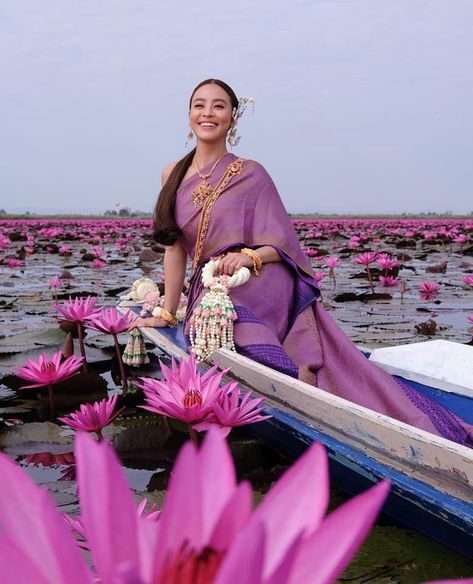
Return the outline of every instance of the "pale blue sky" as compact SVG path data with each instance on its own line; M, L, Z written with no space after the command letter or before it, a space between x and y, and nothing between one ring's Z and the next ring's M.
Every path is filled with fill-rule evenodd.
M473 92L473 3L469 0L288 0L221 2L210 0L126 0L0 0L0 206L12 212L101 211L119 204L148 211L153 207L163 165L184 155L188 99L193 86L206 77L221 77L233 86L237 94L254 96L257 101L255 114L247 113L240 123L242 139L235 153L261 161L272 175L290 212L389 213L432 211L473 212L472 114Z

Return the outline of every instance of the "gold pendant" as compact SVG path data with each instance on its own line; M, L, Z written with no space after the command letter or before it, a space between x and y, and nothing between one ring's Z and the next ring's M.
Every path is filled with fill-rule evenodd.
M192 192L191 197L192 201L195 206L200 207L203 203L213 192L211 185L205 179L200 182Z

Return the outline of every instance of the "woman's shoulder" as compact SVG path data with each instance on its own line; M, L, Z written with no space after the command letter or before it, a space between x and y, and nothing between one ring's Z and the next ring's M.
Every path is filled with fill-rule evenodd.
M249 158L241 157L244 161L244 167L249 171L254 172L256 176L263 178L270 177L269 173L261 163L255 160Z
M164 166L161 173L161 177L162 185L164 185L169 177L169 176L176 165L178 161L174 161L174 162L169 163Z

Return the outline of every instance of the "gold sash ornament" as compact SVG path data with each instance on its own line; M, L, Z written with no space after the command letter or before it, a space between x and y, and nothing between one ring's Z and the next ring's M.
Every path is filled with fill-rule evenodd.
M240 158L230 164L225 171L222 177L214 189L209 193L204 202L202 208L197 235L196 244L192 267L194 272L201 257L208 228L210 217L214 204L227 186L233 177L239 175L243 170L244 159Z

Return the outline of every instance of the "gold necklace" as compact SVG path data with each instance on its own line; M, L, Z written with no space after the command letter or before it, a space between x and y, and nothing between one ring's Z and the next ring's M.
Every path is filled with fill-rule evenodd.
M194 189L191 194L191 198L194 205L198 207L202 205L203 201L213 194L213 190L211 186L207 181L211 176L219 163L227 153L226 152L216 160L211 169L208 173L202 174L201 172L196 158L194 158L195 164L197 168L197 172L199 177L201 181Z

